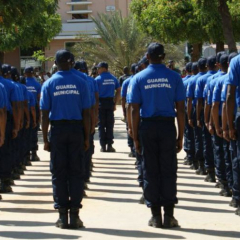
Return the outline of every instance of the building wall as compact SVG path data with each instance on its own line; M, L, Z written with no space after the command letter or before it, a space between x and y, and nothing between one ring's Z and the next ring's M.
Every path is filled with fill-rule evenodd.
M4 55L4 63L9 64L12 66L16 67L18 70L19 72L20 70L20 50L21 49L17 48L15 50L10 52L6 52Z

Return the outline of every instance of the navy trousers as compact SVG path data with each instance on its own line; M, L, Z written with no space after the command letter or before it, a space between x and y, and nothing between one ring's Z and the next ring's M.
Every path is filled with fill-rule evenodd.
M82 208L81 203L83 195L84 177L84 140L83 129L82 125L76 124L65 124L59 125L51 126L50 142L51 146L51 157L50 168L52 175L52 179L54 203L54 209L63 208Z
M176 130L175 126L174 121L142 121L140 125L139 135L142 146L143 173L144 187L144 196L148 207L157 206L165 206L174 204L178 202L176 195L177 193L177 188L176 184L177 178L177 169L176 146Z
M31 151L37 151L38 149L38 130L40 125L38 123L36 127L37 128L32 129L31 134ZM37 123L40 115L39 109L36 105L36 115Z
M228 187L231 189L232 189L233 183L233 179L232 164L230 148L230 143L224 139L223 140L224 159L225 163L226 178L228 183Z
M99 101L99 133L100 145L103 146L107 145L108 144L113 144L114 134L113 136L114 120L114 103L112 98L108 99L109 98L100 98Z

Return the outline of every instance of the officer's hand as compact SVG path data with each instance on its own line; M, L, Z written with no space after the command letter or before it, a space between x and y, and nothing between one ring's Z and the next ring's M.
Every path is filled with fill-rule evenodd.
M18 134L18 130L14 129L12 131L12 139L15 139L16 138Z
M229 132L230 131L227 130L223 131L223 138L227 141L229 142L230 141Z
M95 122L92 122L91 127L91 133L92 135L95 131Z
M176 146L176 153L178 153L182 150L183 146L183 141L179 139L177 139Z
M230 139L235 140L237 140L237 136L236 131L235 129L231 129L230 131L229 129L229 135Z
M44 150L50 152L50 144L47 140L47 142L44 142Z
M188 123L192 128L194 127L193 120L191 119L190 120L189 118Z
M208 130L209 128L209 122L206 122L205 125Z
M219 129L216 129L216 134L221 138L223 138L223 132L221 128L217 128Z
M140 155L142 155L142 150L140 144L138 140L137 140L135 141L134 142L135 148L137 153Z
M133 137L132 128L131 130L129 127L128 132L129 135L132 139Z
M88 150L90 146L89 145L89 140L85 140L84 143L84 150L87 151Z
M28 121L27 120L25 128L28 129L30 126L30 122Z
M213 135L214 134L214 130L213 126L209 124L209 129L208 129L210 134Z
M36 122L33 122L32 127L32 129L36 128L37 126Z
M202 125L200 120L198 120L197 123L197 127L202 128Z

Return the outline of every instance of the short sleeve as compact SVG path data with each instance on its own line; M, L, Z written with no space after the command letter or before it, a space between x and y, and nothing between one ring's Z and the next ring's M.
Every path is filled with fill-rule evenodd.
M19 93L16 86L12 84L10 94L10 100L11 102L15 102L20 101L20 98Z
M176 102L180 101L184 101L186 98L185 90L184 85L180 77L179 78L178 83L176 88L175 101Z
M191 80L188 84L186 93L186 97L189 98L193 98L194 96L194 90L195 92L194 86L194 82L192 81Z
M220 81L218 82L217 82L213 90L212 102L219 102L221 101L221 97L222 85Z
M86 81L82 81L82 88L83 86L81 93L82 109L89 109L91 106L91 102L89 87L88 88L87 83Z
M121 93L121 97L126 97L127 93L127 88L128 86L127 81L124 81L122 86Z
M51 97L49 93L48 85L44 85L42 88L41 92L40 105L40 109L42 110L46 110L50 111L51 109Z
M135 78L134 78L130 81L127 92L128 96L129 103L135 103L140 104L142 103L141 90L140 92L139 80Z
M94 85L95 93L98 93L99 91L98 87L97 82L96 80L93 81Z
M3 90L0 86L0 107L1 109L5 107L6 105L5 97L3 91Z
M240 66L239 61L240 63L239 56L235 58L231 61L229 69L229 78L227 82L227 84L237 86L239 86L240 78Z
M115 90L119 88L120 88L120 84L118 80L115 78L114 77L115 85Z

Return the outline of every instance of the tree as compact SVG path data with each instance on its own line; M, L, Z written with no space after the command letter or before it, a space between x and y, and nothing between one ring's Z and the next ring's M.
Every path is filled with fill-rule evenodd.
M192 60L196 60L199 57L202 43L206 42L217 43L218 45L223 47L224 37L221 21L221 17L219 13L219 4L218 0L171 0L167 1L163 0L148 0L150 1L133 0L131 4L131 10L133 13L135 18L143 31L165 42L177 43L181 41L187 41L193 45L193 53L195 53ZM234 19L236 25L236 23L240 24L239 18L235 12ZM236 32L236 36L239 40L239 33Z
M61 18L56 12L58 4L58 0L40 0L36 1L28 0L19 1L9 0L0 0L0 15L2 20L0 23L0 61L2 60L4 52L7 51L13 50L17 47L21 46L21 48L40 47L45 47L51 40L61 29Z
M92 18L96 25L96 29L97 33L100 37L100 39L89 36L84 35L80 36L82 42L77 44L71 49L76 57L76 59L84 59L91 65L98 62L103 61L108 62L110 66L112 71L117 75L122 74L122 70L124 66L130 66L132 63L137 62L143 57L150 42L154 41L152 37L149 37L145 34L140 31L137 26L135 21L132 16L125 18L122 17L121 12L117 12L110 14L98 14L98 18ZM166 51L169 52L170 57L176 56L176 61L183 58L183 51L178 46L174 46L171 44L169 44Z

